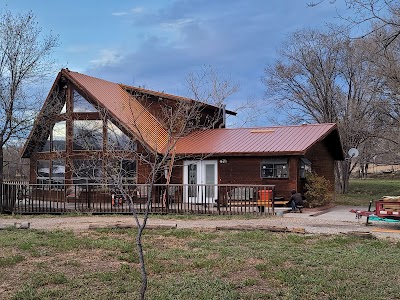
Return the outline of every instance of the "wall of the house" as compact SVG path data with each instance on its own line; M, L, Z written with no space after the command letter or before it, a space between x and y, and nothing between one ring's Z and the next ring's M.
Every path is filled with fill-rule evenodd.
M275 185L276 196L281 196L288 200L291 194L291 190L295 189L303 193L305 179L300 178L299 165L301 156L287 156L288 160L289 174L289 178L261 178L261 164L263 159L268 157L246 156L232 156L230 157L222 157L228 162L224 163L218 163L218 184L225 184L271 185ZM315 146L308 150L305 156L312 164L311 168L318 174L323 176L331 182L329 189L334 197L334 184L335 180L334 171L334 161L327 145L323 142L319 142ZM183 169L182 164L177 163L172 173L171 183L180 184L183 182ZM214 157L209 159L216 159Z
M289 178L281 178L271 179L261 178L261 162L265 157L249 157L243 156L241 157L223 157L223 159L227 159L227 163L218 163L218 183L221 184L268 185L275 185L276 196L282 196L286 199L290 197L290 191L293 189L297 189L299 172L298 171L298 157L288 157L289 173ZM174 167L173 174L172 173L171 183L180 184L183 182L183 168L181 163ZM210 159L216 159L214 157Z
M165 99L164 98L160 100L159 97L151 96L142 96L144 97L137 96L137 98L157 119L162 120L166 118L165 113L165 108L168 107L173 108L177 106L177 102L175 100ZM206 126L208 129L211 125L207 124L211 119L215 123L214 128L219 128L219 126L225 127L223 123L223 113L218 108L212 109L207 107L202 109L199 108L200 118L200 126Z
M107 142L107 128L105 122L102 129L103 133L102 139L103 143L102 149L96 151L92 150L74 150L73 147L74 142L73 137L73 124L74 120L82 120L86 121L91 120L98 120L103 121L104 117L97 112L73 112L72 106L73 98L73 91L75 90L80 91L72 83L68 83L68 87L65 91L66 95L63 100L66 104L66 113L54 114L46 125L46 129L52 127L54 122L65 121L66 125L65 150L59 151L53 151L39 152L44 143L39 142L30 157L30 166L29 179L30 183L37 183L37 164L38 160L52 161L59 160L63 160L65 163L65 182L68 184L72 183L73 170L71 167L73 159L84 160L90 159L93 160L102 160L103 164L103 174L105 174L105 160L114 157L111 155L118 155L118 158L132 160L134 159L133 155L128 154L123 150L114 150L113 154L107 153L106 140ZM143 153L146 150L137 143L137 152ZM146 173L142 166L137 165L138 172ZM42 139L46 140L50 132L44 132ZM86 99L87 101L91 99Z
M276 196L281 196L287 198L290 196L290 191L297 188L298 174L298 157L288 157L289 177L287 178L261 178L261 162L265 157L226 157L227 163L221 164L220 162L218 170L219 183L224 184L236 184L275 185Z
M335 187L334 161L334 160L329 149L329 147L323 140L315 145L307 151L305 157L309 159L312 163L312 170L316 172L318 175L323 176L330 182L329 190L332 194L332 197L334 197Z

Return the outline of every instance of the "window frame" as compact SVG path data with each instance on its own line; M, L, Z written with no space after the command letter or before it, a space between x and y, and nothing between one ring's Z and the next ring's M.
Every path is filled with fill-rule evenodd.
M262 159L261 163L260 164L260 177L263 179L288 179L289 177L289 162L288 158L280 157L276 157L278 158L268 158ZM268 175L272 172L272 176Z
M45 143L44 144L41 150L38 151L38 153L62 152L66 151L67 136L66 121L67 120L58 120L53 124ZM55 144L57 144L54 142L62 142L59 144L63 146L64 147L57 148ZM58 132L58 133L62 132L63 134L63 139L58 138L61 135L54 134ZM54 138L57 137L56 139Z
M74 119L72 122L73 131L72 129L72 151L104 151L104 124L103 120L88 120ZM79 125L80 123L84 125L84 122L95 122L99 124L95 125L92 125L93 127ZM85 129L87 134L89 131L90 133L86 138L84 134L78 132L79 129ZM93 141L97 141L94 143L89 143ZM78 146L82 148L83 149L79 149ZM82 141L83 138L84 144ZM90 130L86 129L89 128Z
M98 112L98 108L89 101L86 97L82 96L80 92L78 90L74 89L73 90L71 94L72 94L72 112L75 113L96 113ZM79 101L81 102L79 104L78 100ZM78 105L81 104L83 105Z
M36 180L37 188L40 189L62 190L65 183L65 159L38 159L36 162ZM40 176L39 171L45 169L47 168L49 172L46 172L47 176ZM62 168L55 173L57 166ZM55 175L57 174L62 174L62 176Z

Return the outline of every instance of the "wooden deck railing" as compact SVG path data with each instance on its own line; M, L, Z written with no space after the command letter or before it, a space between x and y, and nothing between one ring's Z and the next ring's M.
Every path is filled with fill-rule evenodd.
M159 184L151 185L143 184L125 185L122 191L111 185L88 184L82 185L56 185L52 184L46 185L31 184L19 182L4 182L1 188L0 209L2 213L17 213L26 214L82 212L101 213L130 213L134 210L139 213L143 213L147 208L150 213L169 214L275 214L275 186L271 185L195 185L173 184L166 185Z

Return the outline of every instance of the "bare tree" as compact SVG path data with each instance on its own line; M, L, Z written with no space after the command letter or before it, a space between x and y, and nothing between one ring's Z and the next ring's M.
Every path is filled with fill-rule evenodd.
M375 135L381 123L377 121L378 112L376 108L382 98L379 89L382 85L382 78L376 77L370 59L371 53L369 43L363 40L352 40L345 36L337 34L337 30L323 32L312 30L302 30L293 34L291 38L284 44L279 52L280 59L273 65L266 68L264 82L267 88L267 99L281 111L287 114L289 122L295 123L311 121L321 123L337 123L345 152L353 147L358 147L368 138ZM352 167L350 159L336 164L337 191L343 192L347 191L349 175Z
M226 99L237 90L237 85L232 84L229 80L222 80L217 73L200 73L188 75L187 79L193 98L153 96L150 91L139 88L125 87L134 99L128 104L124 103L120 110L125 112L126 118L122 124L114 119L112 113L106 109L97 107L102 119L101 123L105 128L87 130L88 126L77 127L74 132L74 147L83 147L90 156L90 150L106 147L100 164L98 153L93 153L92 157L87 157L86 162L68 166L74 174L82 173L84 178L93 177L98 177L95 173L89 174L85 170L103 170L107 183L112 189L114 193L120 195L129 206L137 229L135 238L142 280L140 292L140 299L145 299L148 281L143 244L143 233L147 224L151 206L157 193L157 183L163 183L165 188L161 199L165 208L168 204L167 193L169 189L170 181L174 167L181 166L182 160L189 157L176 154L176 144L179 139L199 129L216 128L224 125L224 115ZM148 112L153 114L162 128L148 132L145 128L144 122L148 122L150 118ZM126 167L129 163L144 166L144 173L138 174L130 174ZM144 207L137 208L138 194L145 199ZM105 130L107 134L107 139L103 140ZM60 152L60 160L66 153ZM203 95L205 89L209 91Z
M32 12L14 15L9 11L7 11L0 16L0 183L3 179L3 162L4 158L3 147L10 141L26 136L27 131L32 125L36 112L34 108L35 83L50 71L52 62L50 55L55 47L58 45L58 38L50 34L44 37L41 36L41 29L38 25Z
M4 169L4 180L17 181L28 181L29 177L29 159L24 159L20 157L20 152L23 146L19 143L10 143L4 147L4 163L3 161Z
M202 102L218 106L224 106L228 99L231 109L238 114L236 116L226 115L227 122L223 126L241 127L258 124L260 115L265 113L260 108L262 99L257 99L253 96L249 96L245 99L237 99L233 101L232 96L236 94L239 91L240 87L239 83L234 81L230 76L223 76L215 67L208 65L204 65L188 73L185 86L186 86L188 96L193 99ZM220 113L224 113L224 109L222 109Z
M193 101L181 101L172 107L164 106L162 110L164 118L161 120L168 132L166 146L162 151L156 151L142 143L145 146L143 150L130 153L123 153L116 151L112 154L112 158L113 164L107 167L108 172L108 177L115 188L130 205L132 214L137 227L136 242L142 278L142 284L140 292L140 299L144 299L147 288L147 274L142 241L143 234L148 220L150 209L155 192L155 184L161 180L167 184L165 190L168 190L168 186L171 176L173 168L182 157L175 156L175 145L179 138L184 136L199 128L208 128L218 121L212 118L206 120L206 125L202 123L202 112L204 108L204 104ZM141 164L145 164L148 168L148 172L144 181L146 186L144 194L147 198L143 215L135 209L135 193L132 193L132 186L125 183L123 179L123 162L129 155ZM143 136L145 133L138 131L139 134L138 141L143 141ZM164 192L162 200L165 204L167 200ZM222 108L221 106L216 115L220 115Z
M358 38L364 38L372 35L382 30L386 31L388 34L382 36L380 40L384 48L385 48L392 44L400 35L400 3L395 0L343 0L346 4L348 9L353 13L349 16L344 16L339 14L339 19L340 18L347 22L349 29L361 28L364 33L359 35ZM306 3L309 7L314 7L324 2L329 2L329 4L335 4L337 0L331 0L327 1L323 0L319 0Z

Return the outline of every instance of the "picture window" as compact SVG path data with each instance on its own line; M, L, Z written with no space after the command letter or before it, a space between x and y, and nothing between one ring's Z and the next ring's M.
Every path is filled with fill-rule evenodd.
M288 162L287 158L272 158L270 159L263 159L261 163L261 178L288 178Z

